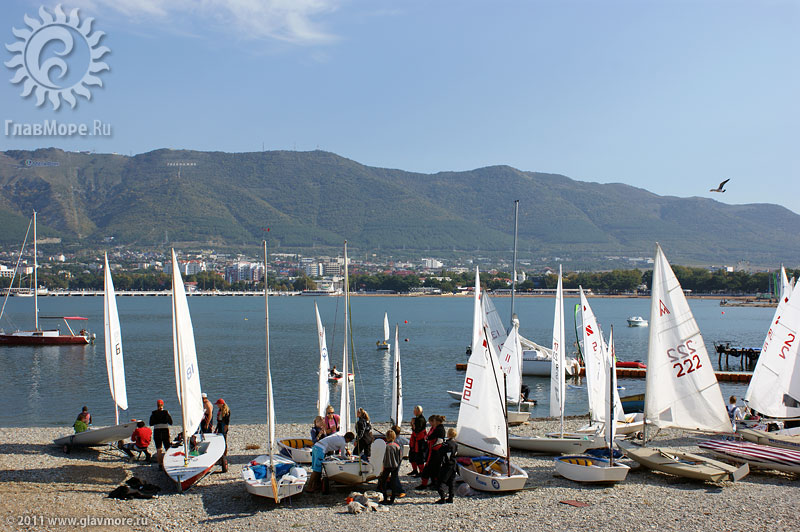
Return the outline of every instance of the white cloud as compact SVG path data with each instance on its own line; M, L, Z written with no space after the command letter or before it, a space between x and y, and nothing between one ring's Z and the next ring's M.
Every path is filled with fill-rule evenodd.
M326 31L319 19L323 16L337 10L343 0L72 0L68 0L70 7L82 7L96 16L103 11L113 11L130 18L132 22L152 21L161 24L183 22L189 14L194 25L247 39L274 39L295 44L323 44L336 40L336 36Z

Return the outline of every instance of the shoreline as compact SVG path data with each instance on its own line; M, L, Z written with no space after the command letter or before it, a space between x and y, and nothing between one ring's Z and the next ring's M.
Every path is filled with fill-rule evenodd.
M401 466L401 481L408 495L386 511L352 515L345 512L344 499L353 488L333 488L329 494L300 495L280 504L248 495L240 479L241 466L265 450L266 432L265 425L232 425L228 436L230 469L226 474L214 472L184 494L177 493L170 480L155 465L126 460L120 451L105 449L76 449L67 455L51 441L71 431L67 428L3 428L0 443L0 521L2 530L66 530L70 527L19 525L24 518L76 516L130 518L132 525L88 528L94 530L219 530L223 528L237 531L298 529L319 532L368 527L384 531L536 530L544 527L555 530L772 530L796 530L799 513L794 502L800 491L800 483L794 475L755 471L737 483L706 484L645 470L631 470L626 481L615 486L588 486L574 483L555 475L551 457L512 451L512 460L528 472L529 480L524 491L503 495L456 496L454 505L435 505L436 492L414 489L419 480L408 476L410 469L406 461ZM121 501L106 498L107 493L134 475L163 489L157 499ZM697 437L678 430L662 430L656 440L659 445L696 450ZM510 429L512 434L526 436L559 430L559 420L548 418ZM309 424L281 424L276 427L277 438L306 436ZM585 415L565 419L565 430L575 429L586 421ZM589 503L587 507L577 508L560 503L567 499ZM375 423L375 430L385 431L387 423ZM375 489L375 480L357 489ZM247 450L247 445L261 445L259 450Z

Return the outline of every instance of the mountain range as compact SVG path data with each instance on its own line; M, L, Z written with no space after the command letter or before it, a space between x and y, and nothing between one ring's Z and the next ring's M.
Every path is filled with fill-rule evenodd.
M467 171L426 174L366 166L329 152L272 151L248 153L228 153L162 149L134 156L68 152L53 148L0 153L0 245L19 244L33 209L38 210L40 235L60 237L64 242L92 248L111 236L114 243L143 248L171 243L199 247L255 247L269 227L271 247L306 253L312 248L337 248L345 238L359 251L401 252L415 255L505 253L513 246L513 200L520 199L519 248L523 255L599 259L608 255L650 257L658 240L672 261L687 264L721 264L745 260L758 265L800 264L800 215L774 204L727 205L707 198L660 196L634 186L576 181L562 175L523 171L507 166L494 166Z

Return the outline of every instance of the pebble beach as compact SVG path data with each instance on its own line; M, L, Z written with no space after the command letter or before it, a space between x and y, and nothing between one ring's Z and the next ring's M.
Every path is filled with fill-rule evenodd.
M556 475L551 457L514 452L511 459L530 474L525 490L507 495L480 494L456 498L454 505L433 505L438 496L431 490L415 490L420 480L407 476L411 467L404 461L400 477L407 494L384 512L347 514L344 500L353 489L335 486L328 494L304 494L276 505L273 501L253 497L246 492L240 478L241 467L263 451L266 442L264 425L233 425L228 433L230 470L223 474L218 469L182 495L156 464L129 460L119 451L111 449L75 449L67 455L52 440L69 432L59 428L3 428L0 439L0 530L225 530L238 531L303 530L324 531L365 530L394 531L619 530L628 531L651 530L711 531L798 530L800 519L800 480L794 475L772 471L753 471L740 482L705 483L674 477L642 468L631 470L625 482L612 486L588 486L575 483ZM133 476L162 488L157 499L121 501L107 498L107 494ZM657 444L698 452L696 435L667 429L656 437ZM512 434L530 436L558 430L558 420L543 419L510 429ZM306 436L307 425L287 424L277 426L277 437ZM568 430L584 424L587 418L570 418L565 425ZM357 490L375 490L375 480ZM578 508L561 501L576 501L587 504ZM375 423L375 430L385 430L387 426ZM259 444L261 449L245 449Z

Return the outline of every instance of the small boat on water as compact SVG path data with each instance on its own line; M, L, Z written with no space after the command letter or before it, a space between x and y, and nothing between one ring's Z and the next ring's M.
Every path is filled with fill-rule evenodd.
M329 375L328 380L329 383L335 383L337 384L342 382L343 380L343 374L339 371L338 374L334 376L333 375ZM350 382L354 382L354 374L352 373L348 373L348 381Z
M629 327L646 327L649 325L647 320L640 316L633 316L627 318L627 322Z
M384 334L383 341L379 340L375 343L378 350L389 350L390 348L389 338L390 334L388 318L388 313L385 313L384 317L383 328Z
M41 291L38 286L37 240L36 225L36 214L35 210L28 231L33 227L33 284L35 288L30 291L34 301L34 330L18 330L7 333L0 329L0 346L33 346L86 345L94 342L96 336L84 329L77 335L70 326L70 321L87 321L85 317L70 316L66 317L60 316L39 316L38 296ZM69 334L63 334L60 329L54 329L44 330L39 328L39 319L63 319ZM2 317L2 312L0 312L0 320ZM13 276L10 283L13 284ZM25 238L27 242L27 232ZM7 297L10 292L6 292Z

